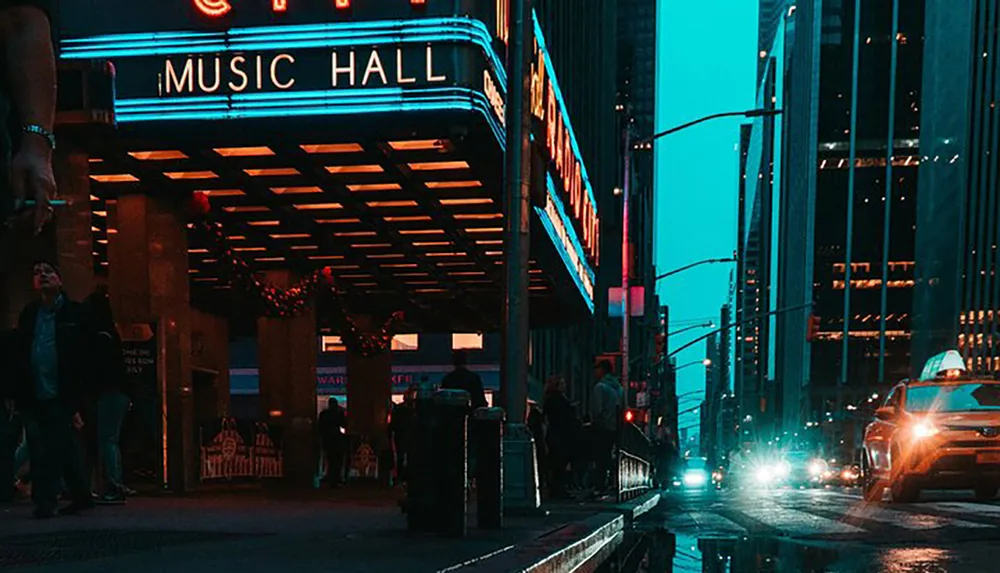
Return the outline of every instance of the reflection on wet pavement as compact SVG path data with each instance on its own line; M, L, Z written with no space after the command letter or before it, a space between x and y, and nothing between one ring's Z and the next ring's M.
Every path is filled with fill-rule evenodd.
M983 566L988 562L988 553L977 551L979 558L972 554L962 556L954 550L930 547L877 547L825 542L805 542L779 537L724 537L702 538L673 534L663 529L631 532L620 548L598 569L597 573L815 573L821 572L940 573L951 571L997 571Z

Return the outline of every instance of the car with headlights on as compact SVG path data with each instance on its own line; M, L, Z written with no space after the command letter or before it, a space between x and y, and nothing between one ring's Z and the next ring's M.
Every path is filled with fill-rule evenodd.
M950 369L946 375L927 380L899 384L889 394L883 406L875 412L876 419L866 427L861 460L861 483L865 499L871 501L880 500L886 487L890 490L894 502L911 502L917 500L922 489L972 489L978 500L990 500L996 497L1000 484L1000 381L967 378L959 369Z
M685 465L681 477L681 481L685 489L702 489L707 488L712 484L711 475L707 459L703 458L689 458L685 460Z

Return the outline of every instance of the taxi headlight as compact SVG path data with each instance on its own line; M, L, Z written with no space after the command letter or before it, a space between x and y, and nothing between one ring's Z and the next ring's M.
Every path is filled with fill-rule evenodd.
M817 477L823 474L823 469L822 465L818 462L814 462L810 463L808 467L808 471L810 476Z
M926 420L917 423L912 426L911 431L912 436L917 440L925 439L933 436L939 433L939 429Z

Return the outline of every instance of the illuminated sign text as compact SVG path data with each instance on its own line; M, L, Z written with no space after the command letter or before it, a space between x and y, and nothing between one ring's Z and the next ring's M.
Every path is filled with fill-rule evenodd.
M588 255L596 262L599 255L599 221L596 207L585 176L582 159L577 150L574 137L568 122L568 112L565 108L557 84L552 80L545 52L536 39L534 60L532 66L531 97L531 108L533 115L543 122L545 129L545 139L548 156L557 180L568 198L570 214L579 224L583 235L583 245Z
M227 0L192 0L196 9L204 15L215 18L224 16L232 10L232 4ZM288 11L288 0L272 0L271 5L271 10L276 13L282 13ZM330 0L335 8L342 10L351 8L351 0ZM422 8L426 6L426 0L408 0L410 6L414 8ZM407 0L397 0L402 3Z
M343 49L330 51L328 63L321 66L315 54L305 63L299 55L285 52L261 54L243 53L170 57L164 58L158 80L157 92L160 97L182 95L293 90L299 83L300 74L315 80L316 74L325 74L329 78L324 87L341 88L368 87L404 87L411 84L435 84L449 81L449 76L435 67L435 47L428 45L416 50L405 50L401 47L391 48Z
M493 110L496 114L501 124L505 125L505 106L504 99L488 70L483 70L483 77L484 92Z

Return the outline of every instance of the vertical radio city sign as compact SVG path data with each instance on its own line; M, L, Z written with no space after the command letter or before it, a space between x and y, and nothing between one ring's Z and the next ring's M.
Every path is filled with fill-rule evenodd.
M583 245L589 258L596 262L599 256L599 221L596 202L583 160L573 131L568 118L568 112L555 76L544 42L544 38L536 20L534 55L531 71L531 112L544 126L544 140L554 178L558 182L569 201L570 216L578 222L582 232Z

